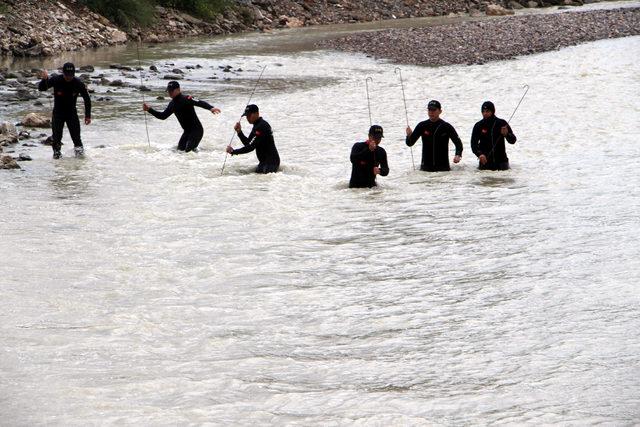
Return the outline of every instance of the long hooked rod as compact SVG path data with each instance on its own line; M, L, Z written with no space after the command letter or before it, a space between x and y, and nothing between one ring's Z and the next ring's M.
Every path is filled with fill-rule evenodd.
M508 124L511 121L522 102L527 94L530 88L528 84L523 85L523 87L524 89L525 87L525 91L521 98L510 117L507 122Z
M143 103L146 103L143 87L143 81L141 61L140 54L139 44L142 43L140 37L136 45L139 70L140 80L140 91L142 95ZM144 119L147 139L149 148L150 148L150 140L148 128L147 116L147 112L143 110Z
M366 92L367 98L368 110L370 122L370 127L372 124L372 117L370 101L369 88L369 87L368 83L370 79L373 82L372 76L371 78L370 76L365 79Z
M262 69L258 79L255 84L248 101L246 105L250 104L253 97L258 86L267 67L267 65L265 65ZM224 171L228 155L226 152L225 157L221 171L221 176L224 172ZM230 140L228 144L228 146L232 144L234 137L235 139L236 134L235 129ZM240 119L241 120L242 119L242 115L241 114Z
M408 109L407 106L403 80L401 71L400 67L396 67L394 71L394 73L399 74L399 75L402 91L405 113L407 127L409 127ZM413 168L415 171L415 163L413 153L413 146L411 146L410 149L411 156Z

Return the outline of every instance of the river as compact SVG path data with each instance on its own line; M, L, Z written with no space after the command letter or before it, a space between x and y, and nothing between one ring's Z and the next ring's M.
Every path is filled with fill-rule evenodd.
M0 240L0 425L461 425L494 424L632 425L640 422L640 262L639 258L640 158L640 37L601 41L505 62L436 68L402 66L411 126L424 119L426 102L435 98L443 103L443 118L454 125L464 141L463 161L448 174L413 171L410 151L404 144L405 113L395 65L357 55L278 46L276 34L190 40L142 50L142 65L202 65L182 80L183 89L222 108L220 117L199 109L206 133L199 153L179 154L173 150L181 132L174 118L161 122L150 117L148 144L139 92L98 87L93 97L112 95L112 102L95 102L93 125L83 127L87 158L74 159L66 132L63 160L52 162L50 147L33 147L22 171L0 173L2 233ZM268 67L253 99L272 126L282 159L282 173L263 176L250 173L256 162L254 155L229 158L223 175L224 148L263 65ZM519 143L507 148L513 169L503 172L479 171L468 141L484 100L495 101L498 115L507 119L521 96L524 83L531 89L511 123ZM371 75L372 120L384 126L391 173L372 190L348 190L350 145L365 138L369 123L364 79ZM91 63L106 74L111 61L136 67L136 50L130 47L71 55L78 64ZM145 83L154 90L145 98L159 109L168 101L154 100L167 82L145 73ZM225 64L245 71L221 73ZM22 112L15 109L4 114L16 120ZM293 42L302 33L285 32Z

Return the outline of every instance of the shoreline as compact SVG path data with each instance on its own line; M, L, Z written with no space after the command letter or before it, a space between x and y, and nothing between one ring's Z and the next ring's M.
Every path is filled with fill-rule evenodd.
M580 6L584 4L606 2L607 0L445 0L431 0L392 2L376 0L337 0L318 2L298 0L250 0L236 1L212 21L204 21L175 9L156 7L156 23L144 29L134 27L127 30L118 27L103 16L96 13L74 0L0 0L0 57L46 57L66 52L125 44L139 40L145 43L163 43L191 37L208 36L254 32L268 32L278 29L323 26L321 25L375 22L408 18L462 16L480 16L495 14L513 14L515 9L538 10L548 10L553 6Z
M350 35L317 43L316 47L352 53L362 53L377 59L388 60L395 63L425 66L478 65L493 61L508 60L520 56L546 52L597 40L640 35L640 6L611 9L579 11L545 14L532 14L494 18L489 21L471 21L428 27L384 30Z

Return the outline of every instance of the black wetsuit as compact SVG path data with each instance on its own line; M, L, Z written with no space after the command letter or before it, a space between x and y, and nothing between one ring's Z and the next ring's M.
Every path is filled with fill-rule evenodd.
M439 119L436 121L427 120L419 123L414 130L411 135L406 137L406 145L413 146L420 136L422 139L422 155L421 170L434 172L437 171L450 171L449 154L449 139L453 142L456 149L455 154L461 157L463 149L462 143L455 129L447 122Z
M82 147L80 124L76 104L79 95L83 97L85 110L85 118L91 118L91 101L86 86L82 81L75 77L69 82L65 80L63 75L54 75L49 78L41 80L38 87L39 91L45 91L52 87L54 95L54 105L52 117L52 147L55 153L61 149L64 124L66 123L72 140L75 147Z
M195 111L194 106L209 110L215 108L208 103L183 94L181 93L171 100L163 112L159 112L151 108L147 111L158 119L165 120L173 114L175 114L180 124L184 131L178 143L178 150L189 152L197 148L203 136L204 131L201 123Z
M261 117L259 117L254 124L249 136L245 136L242 131L238 132L238 136L245 147L233 150L232 155L244 154L255 150L259 163L256 169L256 173L270 173L278 171L280 163L280 157L275 145L272 129L268 122Z
M476 123L473 129L471 140L471 149L476 156L485 155L487 162L485 165L478 165L481 170L505 170L509 169L509 160L506 154L505 143L505 139L511 144L515 144L517 139L509 125L505 120L493 116L488 119L483 119ZM508 126L508 134L505 138L500 131L503 126Z
M376 176L373 172L373 167L380 167L380 176L387 176L389 173L389 167L387 161L387 156L386 152L382 147L378 146L375 151L371 151L367 142L360 142L353 145L351 152L350 158L352 165L352 171L349 188L368 188L376 186Z

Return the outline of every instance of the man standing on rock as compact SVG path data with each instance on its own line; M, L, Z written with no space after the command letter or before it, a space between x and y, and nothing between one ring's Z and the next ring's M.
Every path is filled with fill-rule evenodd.
M40 75L41 79L38 88L41 92L53 87L54 91L54 105L52 117L52 138L53 158L58 160L61 156L61 150L63 130L65 123L68 129L74 145L75 156L80 157L84 155L84 150L81 138L80 123L76 106L78 95L82 96L84 101L85 113L84 123L88 126L91 122L91 101L85 84L79 79L75 77L75 66L71 63L64 63L62 76L56 75L49 78L47 71L43 70Z
M463 148L462 142L453 126L441 119L440 115L442 111L440 101L432 100L427 105L429 119L419 123L413 131L410 127L406 127L406 144L411 148L421 136L422 142L422 153L421 170L432 172L450 170L449 157L449 139L453 142L456 148L455 155L453 159L453 163L459 163L462 154Z
M182 94L178 81L170 81L167 86L167 92L172 99L164 111L160 112L150 108L145 102L143 105L143 110L148 112L155 117L162 120L166 119L174 113L184 131L178 143L177 150L188 152L196 150L203 137L204 131L201 123L195 111L194 106L209 110L215 115L219 114L221 110L212 106L207 102Z
M349 188L370 188L376 186L376 179L377 175L386 176L389 174L389 169L386 152L383 148L379 146L383 137L383 128L377 124L370 127L367 141L354 144L351 153L350 158L352 165L352 171Z
M234 149L229 145L226 150L230 155L237 155L251 152L255 150L259 163L254 172L264 174L277 172L280 165L280 158L274 141L272 129L269 123L261 117L258 106L253 104L247 106L243 115L253 127L249 135L245 136L239 122L235 124L234 129L237 133L244 147L238 149Z
M511 144L515 144L517 139L509 125L506 121L495 116L495 107L492 102L487 101L482 104L481 111L484 118L476 123L472 131L471 144L471 148L473 152L479 159L479 168L482 170L509 170L509 160L506 154L505 140Z

